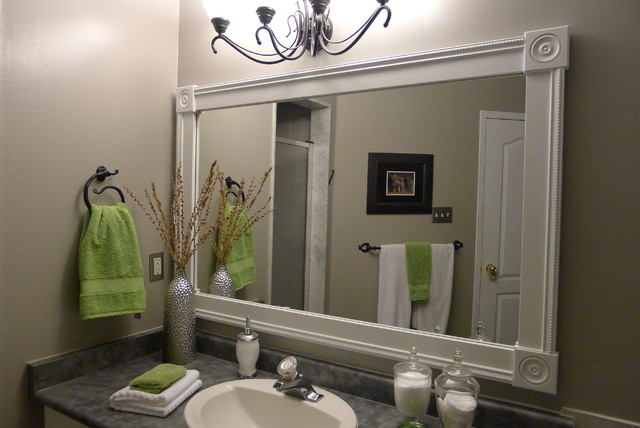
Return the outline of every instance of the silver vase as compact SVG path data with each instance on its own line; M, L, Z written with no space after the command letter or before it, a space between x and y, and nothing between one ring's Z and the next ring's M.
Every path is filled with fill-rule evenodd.
M184 365L196 359L196 336L195 331L196 319L193 298L195 289L186 277L184 269L177 269L175 274L166 291L165 298L163 341L163 362Z
M220 263L218 267L210 279L209 285L209 289L210 293L215 295L227 297L234 297L235 291L234 285L232 280L229 274L225 263Z

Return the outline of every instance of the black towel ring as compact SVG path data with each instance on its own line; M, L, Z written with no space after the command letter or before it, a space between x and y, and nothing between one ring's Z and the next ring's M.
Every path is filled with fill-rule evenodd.
M100 165L96 170L96 174L92 175L87 181L84 187L84 191L83 195L85 204L90 211L91 209L91 204L88 195L88 191L92 181L97 178L100 181L104 181L107 177L118 174L120 172L117 169L113 172L108 171L106 167ZM112 189L116 190L119 194L122 202L125 202L124 194L120 189L114 186L109 185L102 188L101 190L93 189L93 193L97 194L101 194L107 189Z
M240 184L238 183L229 176L225 178L225 182L228 189L229 189L226 194L229 195L230 193L234 195L237 199L238 195L232 190L231 191L232 186L236 186L240 191L240 194L242 198L242 201L244 204L245 200L245 195L241 188Z
M125 198L123 193L122 190L115 186L111 185L108 185L104 187L101 190L93 189L93 193L96 194L102 194L105 190L110 189L116 190L120 196L121 200L124 204Z

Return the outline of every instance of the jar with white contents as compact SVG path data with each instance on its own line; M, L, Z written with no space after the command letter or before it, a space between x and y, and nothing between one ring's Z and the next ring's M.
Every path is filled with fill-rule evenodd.
M471 370L462 365L463 354L457 348L453 358L454 363L445 367L442 372L436 379L434 383L435 387L437 408L439 417L445 428L471 428L476 413L478 393L480 388L478 383L472 376Z
M399 426L402 428L418 428L425 426L418 421L418 417L425 415L428 409L431 393L432 370L426 365L419 362L417 355L417 349L413 347L408 361L399 363L394 366L394 395L396 407L407 419L404 423Z

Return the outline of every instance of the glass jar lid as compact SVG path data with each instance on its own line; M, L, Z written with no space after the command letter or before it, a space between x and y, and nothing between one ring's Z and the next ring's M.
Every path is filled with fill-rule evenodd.
M412 347L408 361L398 363L394 365L394 374L399 377L416 379L419 378L431 378L432 372L430 368L426 364L419 362L417 355L417 351L415 347Z
M473 374L471 370L466 367L462 364L463 354L458 347L453 357L454 363L443 368L443 373L447 376L454 379L463 379L467 378L472 377Z

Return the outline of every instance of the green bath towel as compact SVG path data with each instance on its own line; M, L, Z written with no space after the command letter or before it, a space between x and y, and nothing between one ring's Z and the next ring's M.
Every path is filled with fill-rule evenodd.
M234 289L238 290L249 284L255 282L256 276L256 270L254 258L254 251L253 230L250 226L245 232L233 245L227 258L226 263L227 270L233 282ZM234 214L234 210L242 210L239 214L241 217L238 223L238 229L243 228L249 220L248 215L245 209L228 204L225 208L225 215L227 218Z
M144 373L131 381L129 385L130 389L146 392L152 394L159 394L164 390L180 379L185 376L187 371L185 367L167 363L163 363Z
M91 210L86 212L79 244L78 256L80 285L80 315L82 319L88 319L109 316L144 312L146 307L146 298L142 264L135 227L127 206L123 202L112 206L93 205Z
M411 301L429 300L429 291L431 275L431 244L423 242L406 242L405 247L407 274Z

